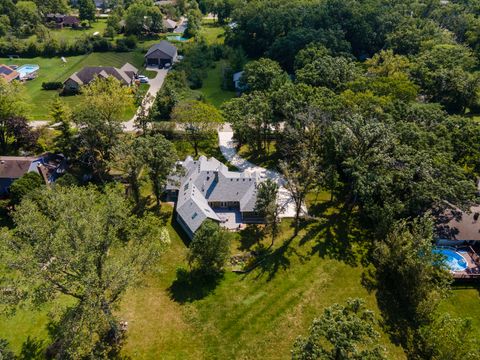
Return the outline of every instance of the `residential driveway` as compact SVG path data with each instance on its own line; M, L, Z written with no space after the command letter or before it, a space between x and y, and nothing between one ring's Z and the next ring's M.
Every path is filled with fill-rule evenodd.
M235 142L233 139L233 131L230 125L226 123L218 130L219 144L220 149L225 159L240 170L252 173L254 172L258 172L263 179L270 179L274 181L279 185L279 189L277 201L279 205L283 208L280 217L286 218L295 216L295 206L291 194L284 186L285 180L281 174L275 171L266 169L256 165L239 156L236 150ZM306 213L306 208L304 208L302 212Z
M149 80L150 87L147 92L148 95L151 95L150 100L151 101L147 101L147 95L144 100L142 104L146 107L147 114L153 103L158 92L161 88L167 75L168 70L148 67L147 70L151 71L155 71L157 74L155 78ZM132 132L137 130L134 123L140 110L140 106L136 113L132 119L122 124L124 131L128 132Z

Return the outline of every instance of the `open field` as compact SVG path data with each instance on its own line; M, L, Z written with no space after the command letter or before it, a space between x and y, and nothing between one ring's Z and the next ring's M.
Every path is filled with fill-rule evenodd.
M160 353L164 359L288 359L291 346L296 337L306 331L312 319L321 312L324 307L351 297L365 298L369 307L379 314L374 294L370 294L362 287L360 280L363 269L357 260L363 244L356 242L353 233L349 238L352 242L351 248L341 242L343 232L333 229L319 221L306 225L298 237L291 239L292 230L288 221L282 223L282 234L264 263L246 276L228 272L218 284L198 284L189 287L175 280L178 267L186 268L185 256L187 248L169 220L168 225L172 243L169 249L159 260L158 265L136 286L127 293L118 312L121 319L128 321L129 328L124 354L135 359L156 359ZM9 320L0 317L1 329L15 325L16 331L2 330L0 334L11 342L14 349L19 352L22 343L29 335L33 339L48 342L48 337L45 330L47 309L38 311L24 312ZM252 232L247 231L236 238L233 246L235 254L253 246ZM382 334L382 340L389 352L389 359L404 359L403 351L389 342L386 336ZM334 213L326 212L326 220ZM171 208L164 206L164 211L170 212Z
M141 70L143 69L143 52L137 52L119 53L115 52L93 53L86 55L67 57L67 63L64 65L59 57L51 58L45 58L41 57L16 59L12 61L6 58L0 58L0 63L19 65L26 64L38 64L40 68L37 79L25 82L25 96L27 101L30 105L29 113L32 120L47 120L50 118L49 113L49 105L54 99L59 96L57 91L53 90L48 91L41 89L42 82L59 81L64 82L70 75L86 66L109 66L120 67L127 62L135 66ZM80 96L68 96L66 97L60 97L67 105L74 106ZM135 108L133 107L125 112L124 116L124 120L130 119L135 112Z

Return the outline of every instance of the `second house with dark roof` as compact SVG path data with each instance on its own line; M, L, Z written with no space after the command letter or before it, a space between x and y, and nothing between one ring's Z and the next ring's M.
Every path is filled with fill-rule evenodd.
M133 84L138 74L138 69L128 63L127 63L119 69L114 67L96 66L98 67L85 67L81 70L71 75L64 83L64 89L67 91L74 92L79 91L81 86L87 85L96 78L106 78L110 76L114 77L124 85L128 86Z
M167 64L173 64L177 59L178 55L176 47L169 42L164 40L159 43L152 46L147 52L145 56L145 60L146 66L152 66L162 68Z

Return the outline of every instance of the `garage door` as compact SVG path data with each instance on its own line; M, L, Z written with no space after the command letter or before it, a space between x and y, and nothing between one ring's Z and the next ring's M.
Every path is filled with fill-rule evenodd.
M151 66L156 65L158 65L158 59L156 58L148 58L147 60L147 64Z

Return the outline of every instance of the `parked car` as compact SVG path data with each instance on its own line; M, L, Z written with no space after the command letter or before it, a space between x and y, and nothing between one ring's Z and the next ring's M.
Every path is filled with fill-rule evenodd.
M148 79L148 77L144 75L138 75L137 78L140 79Z
M149 83L149 79L145 77L141 77L143 78L139 78L140 83Z
M170 63L166 63L164 66L165 69L169 69L171 66L171 64Z

